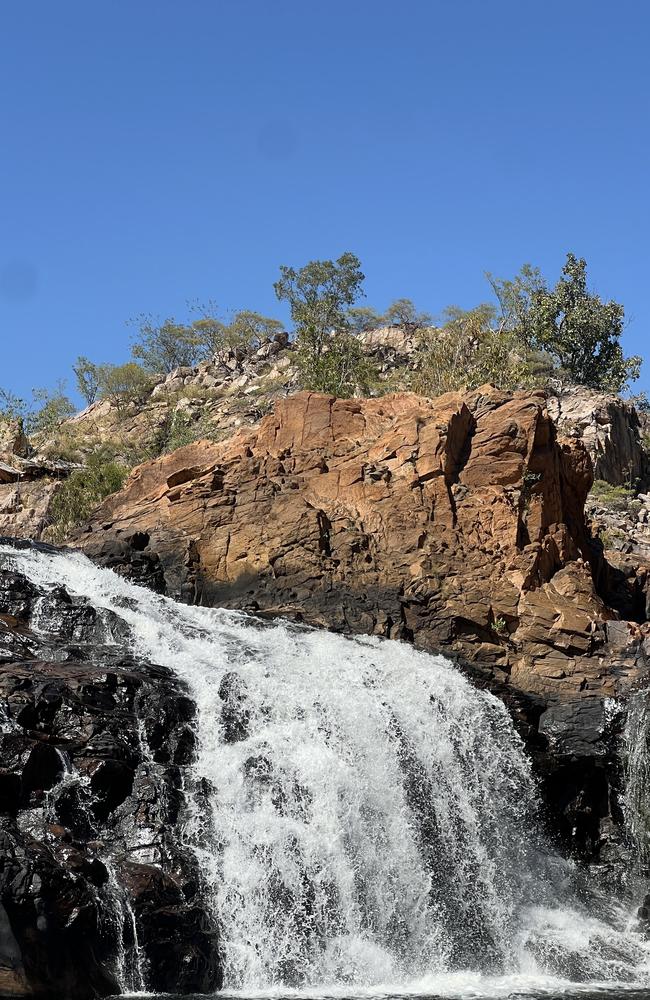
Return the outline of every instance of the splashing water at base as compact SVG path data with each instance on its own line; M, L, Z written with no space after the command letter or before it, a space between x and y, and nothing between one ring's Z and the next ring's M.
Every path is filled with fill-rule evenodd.
M112 610L130 625L136 653L172 668L187 683L198 706L199 753L194 767L196 788L186 834L198 855L221 928L226 988L245 991L318 987L354 990L390 983L414 983L416 992L449 995L449 983L488 984L527 982L529 989L587 981L603 983L650 983L650 946L634 929L634 922L622 907L591 892L587 901L576 894L573 867L548 848L537 830L535 790L528 761L503 703L473 687L446 659L417 652L407 645L374 639L349 639L284 623L266 624L239 613L183 606L134 586L76 554L49 555L2 550L34 583L46 588L61 584L97 607Z

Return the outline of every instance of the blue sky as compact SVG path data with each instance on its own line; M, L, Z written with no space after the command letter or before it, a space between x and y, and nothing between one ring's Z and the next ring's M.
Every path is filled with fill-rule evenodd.
M0 11L0 336L2 343L1 385L20 393L70 375L70 366L80 352L100 362L125 360L132 331L125 322L142 312L183 317L187 300L216 301L224 310L248 307L285 318L272 293L278 266L357 252L366 272L367 303L380 308L402 295L435 314L451 303L469 307L489 296L484 270L508 277L529 260L555 281L568 249L587 258L593 288L624 303L629 321L623 344L628 353L643 353L650 317L648 296L650 8L643 0L517 0L182 0L6 0ZM650 390L650 362L639 386Z

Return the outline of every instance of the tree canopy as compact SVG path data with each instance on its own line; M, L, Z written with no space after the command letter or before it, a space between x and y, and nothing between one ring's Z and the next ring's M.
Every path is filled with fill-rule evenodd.
M328 392L340 396L350 396L356 389L367 387L372 376L372 365L363 352L361 344L354 334L349 310L363 294L362 287L364 277L359 260L352 252L341 255L337 260L314 260L298 269L286 266L280 268L280 279L273 285L278 299L288 303L294 324L297 344L297 361L303 388Z
M527 325L527 335L532 345L550 354L570 380L594 389L621 392L632 381L638 379L642 359L638 356L625 358L620 341L624 324L624 307L613 300L604 303L598 295L588 290L587 283L586 261L569 253L560 278L553 289L538 289L533 292Z

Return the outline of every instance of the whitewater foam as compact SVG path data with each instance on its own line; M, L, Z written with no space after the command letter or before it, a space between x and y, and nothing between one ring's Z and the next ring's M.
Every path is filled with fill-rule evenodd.
M172 668L187 684L198 707L198 755L193 769L197 792L188 811L185 836L196 852L221 928L226 988L252 995L256 991L331 990L452 995L448 990L497 996L493 989L564 989L574 983L650 983L650 946L636 931L628 909L591 892L586 902L575 892L573 866L550 849L539 832L535 786L523 746L501 701L474 688L446 658L419 653L408 645L371 638L350 639L281 622L269 624L239 613L184 606L135 586L77 554L55 555L5 549L4 554L39 587L64 586L100 609L112 611L130 626L134 653ZM396 991L380 984L402 983Z

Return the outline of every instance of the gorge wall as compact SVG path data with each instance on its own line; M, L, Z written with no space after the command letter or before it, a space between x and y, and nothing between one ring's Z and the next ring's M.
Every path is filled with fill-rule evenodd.
M471 393L446 395L432 401L407 393L370 400L341 400L305 392L280 402L257 428L240 432L224 443L199 442L135 469L122 491L107 500L72 541L94 558L187 602L233 607L288 617L346 632L364 632L411 640L424 649L448 648L490 667L494 679L541 697L589 692L614 695L621 678L611 671L603 652L609 640L625 647L626 634L596 589L603 556L586 527L583 505L592 482L592 462L580 438L558 436L543 394L505 394L488 387ZM625 674L634 678L634 663Z
M121 491L107 499L70 541L93 559L142 584L190 604L230 607L350 633L380 635L457 657L462 670L505 700L537 769L552 831L568 851L618 878L625 865L620 748L624 713L611 713L608 700L645 687L648 678L643 579L637 570L608 563L584 513L598 447L613 463L618 430L588 439L543 393L504 393L485 387L432 400L406 393L363 401L305 393L278 400L272 413L223 442L200 441L135 468ZM5 713L18 724L3 739L1 826L6 860L1 893L11 926L23 929L6 953L2 984L15 993L44 990L49 974L61 981L61 963L91 935L99 941L78 962L80 979L67 985L71 996L114 989L116 971L103 968L102 955L116 948L110 927L100 931L98 899L108 892L113 867L126 889L138 937L158 989L202 990L218 986L220 971L215 929L201 901L195 865L175 837L186 764L193 756L191 709L184 690L168 671L129 658L115 621L95 621L92 610L66 593L38 594L18 575L4 572L0 580L0 684ZM45 490L56 490L58 482L25 457L4 467L5 526L15 534L38 534L47 521ZM54 929L48 951L35 950L31 969L22 960L40 913ZM50 795L68 773L64 794ZM173 969L185 969L183 983L173 979ZM139 854L144 829L148 850Z

